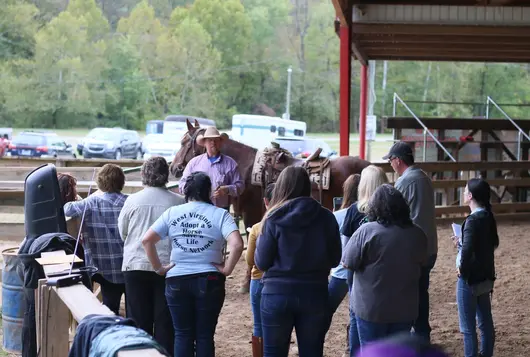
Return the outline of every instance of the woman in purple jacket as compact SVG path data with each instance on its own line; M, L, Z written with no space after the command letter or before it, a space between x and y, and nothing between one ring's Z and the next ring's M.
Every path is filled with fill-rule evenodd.
M341 242L338 224L333 214L311 197L311 184L307 173L302 167L287 167L280 175L276 183L269 209L263 220L261 236L257 241L255 264L260 270L264 271L261 310L264 351L264 357L287 357L293 326L296 330L300 357L322 357L327 324L329 319L328 282L329 271L339 263L341 255Z

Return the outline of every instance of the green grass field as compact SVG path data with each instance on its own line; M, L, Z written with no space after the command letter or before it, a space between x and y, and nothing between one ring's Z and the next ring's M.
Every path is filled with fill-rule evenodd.
M392 144L392 135L388 134L377 134L377 140L370 144L371 149L369 155L370 161L378 162L385 155ZM55 132L60 136L64 137L66 141L75 146L79 140L87 134L89 130L87 129L78 128L76 129L66 129L48 130ZM333 150L339 152L339 133L307 133L308 137L321 139L328 143ZM355 156L359 155L359 135L351 133L350 136L350 155ZM13 129L13 136L24 130L33 130L31 129ZM145 136L145 132L139 130L139 133L142 137Z

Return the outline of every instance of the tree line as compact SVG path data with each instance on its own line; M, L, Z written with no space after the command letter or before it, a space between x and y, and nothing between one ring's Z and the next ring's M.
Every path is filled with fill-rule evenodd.
M291 118L307 122L310 131L338 132L339 102L339 40L334 31L335 13L331 1L303 0L6 0L0 11L0 126L44 128L73 128L103 126L119 126L143 130L148 120L162 119L169 114L183 114L215 119L222 128L229 128L232 115L238 113L258 113L281 116L286 110L287 68L293 67L290 108ZM528 81L530 69L527 65L435 62L379 62L375 64L374 104L370 111L379 117L392 114L394 91L406 100L468 103L462 105L415 103L409 105L417 115L428 116L467 117L484 115L486 95L504 103L529 103ZM352 129L356 131L359 99L358 63L354 62L352 86ZM528 116L527 107L510 107L509 114L515 117ZM397 114L408 115L400 106Z

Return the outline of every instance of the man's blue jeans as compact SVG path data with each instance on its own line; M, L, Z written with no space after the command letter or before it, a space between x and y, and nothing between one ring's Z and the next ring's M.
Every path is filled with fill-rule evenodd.
M260 306L263 284L260 279L252 279L250 282L250 299L253 317L253 336L262 337L262 330L261 313Z
M357 326L357 320L354 312L353 312L350 307L349 311L350 319L348 335L349 343L348 350L349 348L349 356L352 357L356 356L357 353L361 345L360 342L359 336L359 332Z
M327 291L320 291L283 294L262 294L261 306L264 352L263 357L288 357L292 330L295 327L299 352L300 357L322 357L326 329L329 319L329 304Z
M175 333L174 348L174 357L215 357L214 336L219 315L225 299L225 276L215 273L189 277L175 277L166 279L166 288L165 292L167 301L171 314Z
M428 258L427 264L421 268L421 271L419 283L419 307L418 316L413 326L415 335L419 336L430 342L431 328L429 322L430 303L429 298L429 293L430 273L436 263L437 255L433 255Z
M395 334L406 332L410 332L412 325L412 321L408 322L394 323L380 323L370 322L362 319L358 317L356 317L358 331L361 348L367 344L371 342L379 340L384 338L389 337Z
M474 296L471 288L463 279L459 278L457 282L457 288L456 292L458 309L460 330L463 335L464 341L464 357L477 357L479 351L477 339L476 326L477 320L479 329L481 333L480 354L485 357L489 357L493 356L495 333L491 309L491 304L490 293L486 293L479 296Z

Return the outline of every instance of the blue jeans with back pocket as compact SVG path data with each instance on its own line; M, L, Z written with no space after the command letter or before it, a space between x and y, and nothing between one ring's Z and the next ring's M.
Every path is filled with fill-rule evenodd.
M467 284L464 279L458 277L456 294L459 319L459 327L464 339L464 357L475 357L479 352L481 356L488 357L493 357L495 337L495 330L492 316L491 301L491 292L484 293L479 296L475 296L471 286ZM476 329L478 321L478 327L481 333L480 348L478 343Z
M329 305L327 288L320 291L304 291L297 293L275 294L262 294L261 305L261 317L262 321L264 357L288 357L292 331L295 327L300 357L322 357L324 341L329 321Z
M165 294L172 318L175 333L174 346L174 357L215 357L214 336L219 314L224 303L225 295L225 276L216 273L167 278Z

